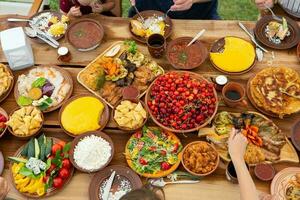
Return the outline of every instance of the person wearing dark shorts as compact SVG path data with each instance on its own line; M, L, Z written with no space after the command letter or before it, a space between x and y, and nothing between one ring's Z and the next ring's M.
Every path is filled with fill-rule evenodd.
M136 5L137 9L141 12L147 10L156 10L165 13L170 9L172 10L168 14L169 17L175 19L204 19L208 20L211 19L216 20L220 18L217 12L218 0L131 0L131 3ZM133 7L131 7L128 16L133 17L136 13Z

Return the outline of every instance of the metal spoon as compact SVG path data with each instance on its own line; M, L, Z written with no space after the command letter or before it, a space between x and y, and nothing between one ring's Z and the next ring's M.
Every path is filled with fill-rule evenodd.
M35 30L29 27L24 27L25 32L27 36L32 37L32 38L37 37L51 46L55 48L57 48L59 47L48 40L38 34L37 33Z
M268 9L271 13L274 19L281 22L283 21L281 17L279 17L276 15L275 14L271 8L266 5L264 5L266 9Z
M163 178L158 178L160 179L150 179L150 184L154 186L161 187L163 187L169 184L191 184L198 183L201 181L191 180L187 180L177 181L165 182Z
M8 18L7 21L10 22L30 22L32 21L28 19L14 18Z
M131 4L135 10L142 22L143 23L145 23L144 17L141 15L135 4L130 1L131 3Z
M163 18L164 20L168 17L168 13L172 10L170 9L164 14Z

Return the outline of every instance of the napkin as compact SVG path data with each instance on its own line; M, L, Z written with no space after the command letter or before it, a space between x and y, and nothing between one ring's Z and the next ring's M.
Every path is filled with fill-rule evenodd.
M2 49L11 69L14 70L24 69L24 68L33 66L34 64L34 60L33 56L32 49L28 41L22 28L23 27L15 27L17 28L13 28L5 30L0 32L0 38Z

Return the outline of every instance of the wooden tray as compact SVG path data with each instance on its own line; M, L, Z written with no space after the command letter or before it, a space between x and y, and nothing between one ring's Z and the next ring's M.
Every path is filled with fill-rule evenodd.
M214 89L213 89L216 100L215 105L215 110L214 112L208 120L206 120L206 122L199 126L192 129L182 130L178 130L167 127L160 123L153 115L147 103L150 98L150 93L152 88L154 84L157 79L155 79L151 84L148 89L145 96L145 104L151 118L157 125L170 132L181 133L185 133L197 131L202 128L209 124L214 117L217 112L218 108L218 103L219 105L217 93L214 87ZM190 74L192 78L194 78L198 80L206 80L207 82L211 82L199 74L193 72L187 71L171 71L181 74L187 73Z
M285 139L287 143L282 147L280 154L280 159L274 162L273 163L290 162L291 163L299 163L299 158L297 153L295 149L286 136ZM199 131L199 136L215 135L215 127L213 126L209 128L204 128ZM229 163L231 159L227 156L229 155L228 150L227 151L219 148L215 145L214 145L219 153L220 157L225 161ZM247 113L252 113L260 116L266 119L267 120L272 121L275 126L274 122L265 116L259 113L250 111L247 111ZM264 161L267 163L272 164L270 161ZM254 166L257 164L252 164L249 166ZM231 113L234 114L239 114L237 113Z
M91 64L95 62L102 57L109 51L114 47L117 45L123 45L123 41L119 41L113 44L108 48L104 51L91 62L82 70L78 73L77 77L77 81L84 87L92 93L98 97L103 101L111 108L112 108L113 110L114 106L104 99L98 92L93 90L86 85L81 81L80 77L81 73L83 73ZM140 98L145 94L147 90L144 91L144 92L140 94L138 98ZM159 66L160 68L163 72L164 74L164 70L163 68ZM118 53L117 55L119 55Z
M211 58L211 56L209 56L211 62L214 68L221 72L225 74L232 75L239 75L244 74L248 72L255 66L257 61L257 57L256 52L255 53L255 58L252 64L245 70L238 72L229 72L224 70L220 68L215 64ZM225 41L225 37L224 37L217 40L212 44L210 52L215 53L220 52L223 48L224 50ZM239 37L233 36L226 36L229 37L233 37L241 39L251 44L251 43L244 39ZM252 45L254 49L254 51L255 51L255 47Z
M265 29L269 22L272 21L276 21L270 14L269 16L265 16L260 19L256 24L254 31L255 36L257 39L259 41L266 46L275 49L283 50L285 49L289 49L297 45L299 41L300 37L300 32L299 27L297 23L291 19L287 17L284 18L286 18L291 35L287 37L279 44L275 44L268 39L265 34ZM281 17L283 16L278 16Z
M74 169L72 165L70 171L70 176L64 182L64 183L63 187L59 189L55 189L54 187L48 189L45 195L41 196L41 197L37 195L33 195L28 193L23 193L19 192L19 191L16 187L13 177L12 169L12 165L10 162L9 166L10 176L10 180L15 189L16 190L21 194L25 196L26 197L36 199L40 199L46 197L52 196L66 187L66 186L70 181L73 175L74 171ZM21 152L25 146L26 144L22 146L14 153L13 157L19 157L21 156ZM56 144L63 140L61 140L53 137L46 137L52 139L53 139L53 143Z
M8 119L9 117L7 113L4 109L0 107L0 113L5 116L8 121ZM0 138L4 135L8 127L7 124L6 126L2 132L0 132ZM1 172L0 174L1 176Z
M53 16L57 16L60 20L63 14L59 12L55 11L48 10L44 10L44 11L39 12L33 15L28 19L30 20L34 19L33 18L38 16L43 13L47 13L47 12L52 14ZM36 37L32 38L29 38L33 41L40 43L46 43L40 39ZM65 34L63 34L57 37L54 36L52 37L54 40L58 40L62 38L62 36L63 38ZM27 22L26 26L30 27L29 22Z
M43 111L41 112L46 113L51 112L59 108L71 97L73 90L73 81L71 76L68 71L67 71L61 67L60 67L53 65L46 65L44 66L40 66L32 67L26 70L23 74L28 74L30 70L35 69L33 68L38 68L42 67L47 68L53 68L60 72L64 78L70 86L69 92L66 95L63 101L61 101L58 105L51 107L50 107ZM16 102L19 97L18 86L18 81L16 81L14 91L14 95Z
M89 190L89 199L92 200L102 200L102 198L100 198L100 187L103 181L104 181L109 178L112 172L115 171L116 173L111 189L113 191L117 183L118 186L118 180L116 180L116 176L118 175L123 179L127 179L131 184L132 191L133 190L138 189L142 187L143 185L141 180L137 174L129 168L124 166L118 165L112 165L108 167L107 167L94 175L90 183Z
M106 134L102 132L98 131L92 131L75 137L71 144L71 150L70 148L69 158L74 167L80 171L87 173L90 173L102 170L104 168L110 163L114 155L114 144L111 138ZM74 152L75 148L80 141L85 137L88 136L92 136L90 135L94 135L102 138L108 142L110 144L111 148L111 155L107 163L98 169L92 170L87 170L82 168L78 166L74 159Z
M285 194L287 187L289 184L289 182L293 176L297 173L300 173L300 168L296 167L288 167L290 168L286 168L277 173L275 177L274 177L270 187L271 194L273 198L271 199L274 200L285 200Z
M97 21L89 18L84 18L86 19L81 19L77 20L71 24L68 28L66 33L66 37L69 43L79 51L85 52L86 51L90 51L97 48L100 44L104 36L104 30L101 24ZM70 41L70 35L71 31L74 27L76 24L83 23L83 22L87 22L95 24L97 26L98 30L100 33L100 37L96 39L95 45L91 46L87 48L80 48L75 45L71 39Z
M165 32L164 36L166 39L169 38L172 33L173 27L173 25L171 19L167 16L165 20L166 25L165 28ZM163 16L166 14L164 13L159 11L153 10L146 10L139 13L145 18L143 19L145 19L153 16L154 14L158 16ZM131 23L129 21L129 29L132 35L132 36L135 40L145 44L147 43L147 39L146 38L135 35L132 31ZM139 15L137 14L131 18L134 20L135 20L139 18Z
M58 117L59 123L61 127L64 131L67 134L72 137L76 137L80 135L75 135L67 131L63 126L61 120L61 116L63 111L68 104L77 99L83 97L91 97L99 99L104 106L104 110L103 110L101 118L100 117L99 122L100 128L97 130L94 131L100 131L105 128L105 127L109 120L109 109L105 102L101 99L92 95L84 94L80 94L82 95L78 95L74 96L66 101L63 105L59 111L59 113Z
M0 103L6 99L8 97L14 86L14 76L9 66L5 65L5 66L12 78L11 83L8 89L4 94L0 96Z

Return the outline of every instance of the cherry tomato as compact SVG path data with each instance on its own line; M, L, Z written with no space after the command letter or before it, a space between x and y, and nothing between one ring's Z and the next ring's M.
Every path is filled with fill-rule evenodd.
M161 150L160 154L164 156L165 156L167 152L165 150Z
M50 167L47 171L47 174L50 174L56 167L56 165L52 163Z
M59 177L57 177L53 179L53 187L57 188L61 188L63 185L63 179Z
M145 159L141 157L139 160L140 164L145 165L147 165L148 161L147 163L147 159L146 161Z
M63 168L62 167L59 171L58 176L63 179L67 179L69 177L70 173L68 170L69 169Z
M134 136L139 139L139 137L140 139L142 135L141 131L139 131L135 133Z
M66 158L62 160L62 167L68 169L72 168L71 167L71 164L69 159Z
M161 169L163 170L167 170L171 168L171 165L170 164L166 162L162 162L161 165Z
M156 151L156 147L154 146L150 146L149 149L151 151Z
M59 144L54 144L52 147L52 151L51 149L52 155L56 155L56 153L58 150L62 151L62 146Z
M7 120L5 116L1 114L0 115L0 122L6 122Z
M44 176L43 178L43 182L46 183L47 183L50 176L46 175L48 176Z
M61 145L62 148L65 146L66 142L62 141L59 141L58 144Z
M173 151L171 152L176 153L179 147L179 145L180 144L176 143L174 145Z

